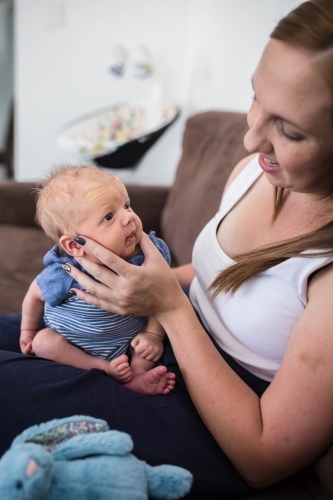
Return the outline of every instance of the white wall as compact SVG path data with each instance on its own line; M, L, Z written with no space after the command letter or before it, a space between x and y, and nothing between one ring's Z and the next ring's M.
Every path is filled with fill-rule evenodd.
M4 143L4 138L7 131L10 107L10 104L13 97L13 88L14 84L13 79L13 8L10 0L0 0L0 147L1 149Z
M127 182L167 184L172 182L176 165L181 151L181 136L185 119L189 115L202 110L219 109L247 112L252 92L250 79L271 30L280 18L301 2L297 0L53 0L15 0L15 70L16 130L15 173L17 180L33 180L43 175L54 161L76 161L75 157L63 152L55 144L54 135L63 125L84 114L127 98L134 99L149 93L149 84L129 76L116 80L108 70L113 59L112 48L119 42L134 52L140 43L150 49L164 89L165 97L182 107L182 117L165 134L147 154L136 169L116 171ZM58 17L50 17L50 6L57 9Z

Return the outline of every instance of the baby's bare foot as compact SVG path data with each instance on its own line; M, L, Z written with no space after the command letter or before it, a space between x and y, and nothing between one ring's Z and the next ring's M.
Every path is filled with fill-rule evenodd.
M142 394L149 395L168 394L174 389L176 376L174 373L168 372L166 366L158 366L146 372L143 372L133 375L133 377L128 383L124 383L124 386Z
M124 354L110 361L106 370L107 374L112 377L116 380L121 383L127 383L131 381L132 377L132 372L129 363L128 356Z

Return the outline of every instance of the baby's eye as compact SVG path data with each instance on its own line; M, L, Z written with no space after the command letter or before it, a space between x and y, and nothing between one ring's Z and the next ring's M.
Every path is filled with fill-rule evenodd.
M103 221L109 221L113 219L113 215L112 213L108 213L104 218Z
M124 205L125 209L130 209L130 202L128 202Z

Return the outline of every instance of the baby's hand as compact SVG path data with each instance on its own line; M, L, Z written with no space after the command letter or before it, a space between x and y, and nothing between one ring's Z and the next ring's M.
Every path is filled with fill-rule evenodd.
M146 332L137 334L131 342L131 346L140 357L147 360L155 362L160 358L163 352L163 342L159 339L155 338L155 336L146 331Z
M20 338L19 342L21 351L24 354L29 355L33 354L32 346L32 342L37 332L36 330L21 330Z

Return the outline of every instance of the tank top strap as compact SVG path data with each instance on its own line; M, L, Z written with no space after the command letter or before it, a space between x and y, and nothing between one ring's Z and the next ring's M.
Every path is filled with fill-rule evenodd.
M258 156L255 156L234 179L223 195L219 209L219 212L222 212L221 216L224 217L236 204L244 195L248 190L255 182L263 172L259 165L258 160Z

